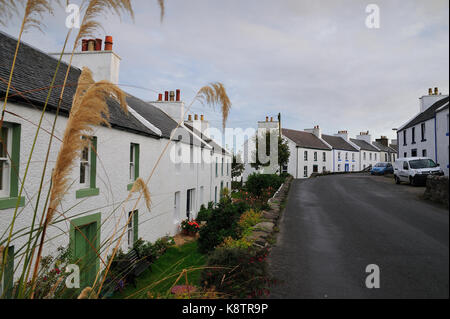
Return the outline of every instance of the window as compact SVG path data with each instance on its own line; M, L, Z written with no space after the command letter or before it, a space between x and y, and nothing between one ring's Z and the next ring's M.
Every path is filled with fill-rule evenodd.
M411 152L411 157L417 157L417 149L412 149Z
M323 166L322 171L322 172L326 172L326 166Z
M352 161L355 161L355 153L352 153Z
M318 165L313 165L313 173L318 173Z
M221 172L221 176L224 176L224 158L222 158Z
M355 171L355 165L353 163L352 167L352 171Z
M6 127L1 127L0 154L0 198L9 197L9 190L10 184L9 186L10 170L10 163L9 154L11 154L11 137L10 128Z
M363 152L363 160L366 160L366 152Z
M323 152L323 162L326 162L326 152Z
M131 143L130 146L130 154L129 175L129 179L130 183L133 183L139 176L139 157L140 155L139 144L135 144ZM132 188L132 184L131 185Z
M227 176L229 176L230 172L230 164L228 163L226 164L227 170Z
M133 211L135 212L129 212L128 215L128 245L129 249L133 248L134 243L138 240L138 211Z
M288 172L288 166L287 165L283 165L282 169L282 173L284 173L284 174Z
M306 166L304 166L304 177L308 177L308 167Z
M317 152L314 152L314 161L318 161L318 156Z
M422 157L426 157L427 155L427 151L428 150L424 149L422 151Z
M426 141L425 134L426 134L426 130L425 123L422 123L421 126L421 139L422 143L424 141Z
M371 162L372 159L372 153L369 153L369 158Z
M375 161L377 161L377 153L375 153L374 156Z
M308 151L304 151L304 161L308 161Z
M406 161L404 162L403 163L403 168L404 170L408 170L409 169L408 164Z
M345 160L348 161L348 154L346 151L345 156Z
M341 158L341 152L338 152L338 159L340 162Z
M221 181L220 186L220 197L222 200L223 195L224 183L225 182Z
M0 210L4 209L13 208L19 203L19 207L24 206L25 202L24 197L18 198L19 190L19 180L18 176L20 160L20 151L21 127L19 124L4 122L0 132Z
M87 144L82 151L80 161L80 171L79 182L81 189L76 192L76 198L82 198L99 195L99 190L96 186L96 175L97 145L97 137L82 137L87 140Z
M411 136L412 140L412 144L415 144L415 127L412 127L411 131L412 130Z
M407 133L405 129L403 132L403 145L406 146L407 144Z
M188 219L190 219L195 207L195 189L191 189L187 190L186 209L186 215Z
M215 170L216 175L215 173L217 179L218 175L218 159L216 156Z
M217 186L215 186L215 203L217 203Z
M338 164L338 172L341 171L341 164Z

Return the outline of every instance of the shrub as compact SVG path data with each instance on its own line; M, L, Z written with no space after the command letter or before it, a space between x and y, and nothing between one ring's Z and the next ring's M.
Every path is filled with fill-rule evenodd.
M266 259L268 253L268 249L258 250L254 248L226 247L218 247L209 257L207 263L208 268L202 272L202 283L206 288L213 287L217 291L231 298L255 298L269 295L271 285L275 283L268 274Z
M198 243L200 252L207 253L214 249L217 246L221 244L226 237L231 237L237 239L239 235L238 222L242 214L249 206L244 202L236 203L232 203L230 199L224 198L212 211L205 226L200 229L200 237Z
M203 205L201 205L199 213L198 212L197 216L196 220L199 222L208 221L208 220L212 213L214 204L215 203L211 202L209 203L208 204L208 208L204 208L206 207Z
M262 217L261 213L256 211L252 209L251 209L242 214L239 221L239 225L242 231L244 232L245 230L250 228L261 222L262 218Z
M275 174L260 174L254 173L249 176L247 181L245 187L250 193L258 197L264 195L264 191L270 188L276 191L280 187L283 182L283 178Z
M231 187L232 191L238 191L242 189L243 185L242 181L232 181L231 183Z
M183 220L181 223L181 229L189 233L196 233L198 232L200 227L197 221L193 220L194 221L187 220Z

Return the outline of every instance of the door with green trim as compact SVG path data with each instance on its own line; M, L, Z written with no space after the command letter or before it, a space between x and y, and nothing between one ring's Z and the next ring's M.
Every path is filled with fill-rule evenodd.
M92 222L92 223L77 227L75 231L74 250L74 258L80 269L80 284L82 289L85 287L90 286L94 283L97 272L97 248L98 229L97 222Z

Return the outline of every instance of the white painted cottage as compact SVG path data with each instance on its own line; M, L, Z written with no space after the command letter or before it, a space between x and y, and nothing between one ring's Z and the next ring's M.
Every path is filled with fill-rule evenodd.
M90 270L82 276L82 285L89 285L99 270L105 266L106 258L113 248L107 245L124 233L120 247L126 250L139 238L149 241L154 241L162 236L175 234L181 221L189 217L195 217L201 205L220 200L220 190L231 185L231 155L216 143L183 123L170 141L178 122L184 120L184 106L179 91L167 95L150 104L130 95L127 100L130 111L128 115L123 112L116 101L108 100L111 128L95 126L90 148L85 150L72 171L72 185L65 195L47 235L48 241L44 247L44 255L53 254L59 246L70 246L75 259L80 256L93 256ZM4 241L13 219L16 203L19 203L14 229L15 234L9 251L11 257L28 242L28 236L20 236L21 232L29 232L35 207L40 220L50 184L51 175L61 143L81 67L88 64L92 69L96 80L106 79L118 83L120 59L113 51L96 51L78 52L69 73L69 78L56 126L39 203L37 198L47 150L61 85L68 66L62 63L43 120L22 194L18 197L37 126L57 62L56 58L21 42L1 134L0 179L0 241ZM139 177L147 180L168 142L169 147L153 174L149 184L152 202L150 211L142 199L136 207L137 193L128 202L124 202L134 181ZM0 78L8 80L17 40L0 32ZM2 289L7 289L13 277L11 267L17 267L21 259L17 256L6 271ZM0 81L0 97L5 96L6 86L5 81ZM127 220L132 214L131 223L127 225ZM93 245L86 245L86 237ZM184 161L179 162L174 160L184 157Z
M420 97L420 112L405 124L398 128L397 132L399 152L399 157L430 157L439 164L447 176L449 173L449 135L449 96L440 94L437 87L434 91L430 88L428 95Z

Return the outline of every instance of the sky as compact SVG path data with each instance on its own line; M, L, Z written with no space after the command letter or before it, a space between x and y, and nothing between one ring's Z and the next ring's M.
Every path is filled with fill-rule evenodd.
M182 99L189 105L201 87L212 82L223 82L233 105L226 126L237 128L257 127L257 122L281 113L283 127L300 130L320 125L323 133L333 134L340 130L348 130L352 138L361 132L369 130L374 139L384 135L395 139L393 128L401 126L419 112L419 97L428 93L428 88L438 87L442 94L449 93L449 0L414 1L410 0L348 0L344 1L332 0L166 0L165 17L161 24L159 7L156 0L134 0L135 21L125 17L120 19L110 14L102 20L103 30L97 34L101 38L108 34L114 37L114 51L121 56L120 84L124 90L144 100L155 100L160 91L182 89ZM67 16L63 8L56 8L54 16L45 15L43 32L32 29L23 36L24 41L46 52L59 52L68 31L64 24ZM221 127L221 111L195 102L191 113L204 114L212 126ZM367 18L366 6L373 3L380 8L380 28L368 28L365 22ZM17 16L0 29L13 36L18 36L20 20Z

